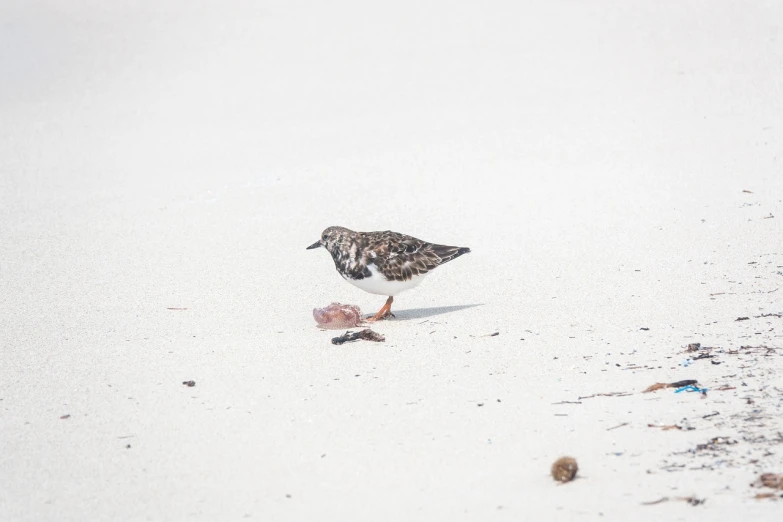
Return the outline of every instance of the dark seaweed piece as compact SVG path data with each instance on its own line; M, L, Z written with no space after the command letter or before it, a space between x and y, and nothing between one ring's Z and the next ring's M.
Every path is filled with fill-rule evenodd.
M385 337L369 329L365 329L356 333L348 331L341 336L332 338L331 343L337 345L341 345L347 342L352 342L360 340L366 340L376 342L385 342Z

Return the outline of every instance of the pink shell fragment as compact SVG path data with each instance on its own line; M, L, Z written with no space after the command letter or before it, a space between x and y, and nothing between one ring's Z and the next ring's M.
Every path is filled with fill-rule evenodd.
M315 320L321 328L332 329L340 329L358 326L362 321L361 312L358 306L336 303L332 303L324 308L313 308L313 316Z

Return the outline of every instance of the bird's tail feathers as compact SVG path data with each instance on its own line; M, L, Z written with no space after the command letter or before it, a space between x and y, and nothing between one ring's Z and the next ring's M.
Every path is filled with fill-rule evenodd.
M469 247L457 247L441 245L434 245L433 250L437 256L441 258L441 264L445 263L471 251Z

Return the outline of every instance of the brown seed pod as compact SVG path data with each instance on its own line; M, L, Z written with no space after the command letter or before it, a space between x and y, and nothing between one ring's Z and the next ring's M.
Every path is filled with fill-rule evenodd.
M783 490L783 474L765 473L760 476L759 480L761 484L766 487Z
M561 457L554 462L551 468L551 474L554 480L564 483L572 481L575 477L578 470L578 466L576 460L571 457Z

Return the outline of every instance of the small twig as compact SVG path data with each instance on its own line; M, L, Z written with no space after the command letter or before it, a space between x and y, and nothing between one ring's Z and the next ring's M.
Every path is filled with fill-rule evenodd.
M658 425L648 424L648 427L655 428L661 428L663 432L664 431L674 430L674 429L678 430L682 430L682 427L678 425Z
M578 400L586 399L591 398L602 396L611 397L626 396L630 396L631 394L632 393L622 392L612 392L610 393L597 393L589 396L579 397L578 396Z
M621 427L629 425L629 424L630 423L627 422L623 423L613 427L607 429L606 431L610 431Z
M643 502L642 505L654 505L669 501L674 500L684 501L693 506L697 506L702 504L707 500L703 499L699 499L695 497L663 497L655 501L647 502Z

